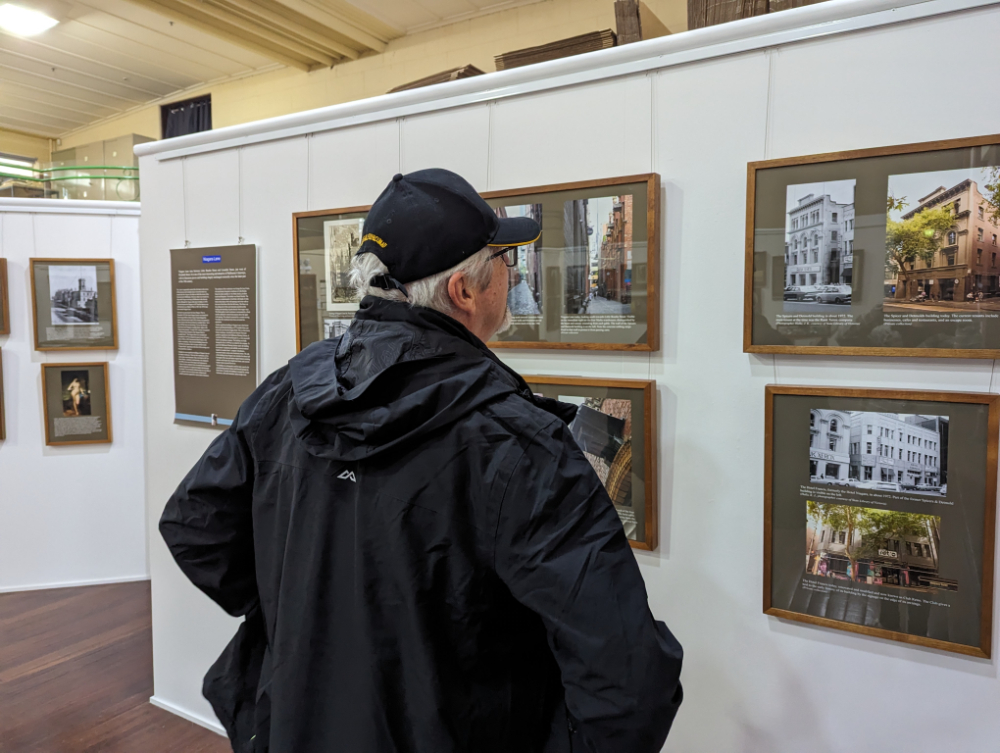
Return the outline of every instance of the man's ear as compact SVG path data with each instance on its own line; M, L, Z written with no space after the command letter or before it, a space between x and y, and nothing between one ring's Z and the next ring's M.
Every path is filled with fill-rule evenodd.
M456 272L448 279L448 289L449 295L454 306L460 311L466 314L471 315L475 313L476 307L476 297L473 290L471 289L469 280L464 272Z

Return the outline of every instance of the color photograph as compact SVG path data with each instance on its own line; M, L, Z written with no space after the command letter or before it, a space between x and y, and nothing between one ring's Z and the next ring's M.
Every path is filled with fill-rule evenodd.
M960 312L965 311L1000 311L1000 245L1000 167L995 166L888 176L885 261L886 269L884 311Z
M571 200L564 203L564 313L571 314L631 315L633 201L633 195L623 195Z
M518 261L516 266L509 268L509 278L508 306L513 316L523 316L540 315L543 311L542 282L541 237L531 244L518 247L517 252ZM495 207L495 211L498 217L529 217L542 226L542 205L538 203Z
M861 584L888 586L931 593L940 590L958 591L958 581L941 577L939 570L939 553L941 545L941 518L937 516L807 501L806 556L806 574Z
M63 415L67 417L74 416L91 416L91 396L88 386L90 373L86 370L65 370L61 372Z

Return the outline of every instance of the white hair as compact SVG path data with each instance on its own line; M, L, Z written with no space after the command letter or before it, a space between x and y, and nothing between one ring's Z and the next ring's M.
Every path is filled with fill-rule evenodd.
M491 283L493 268L489 257L493 249L485 247L450 269L405 284L409 297L396 289L384 289L370 285L371 278L388 273L387 267L371 252L353 257L351 263L350 282L359 299L369 295L392 300L407 302L412 306L424 306L452 316L456 311L448 290L448 280L456 273L463 271L473 287L484 291Z

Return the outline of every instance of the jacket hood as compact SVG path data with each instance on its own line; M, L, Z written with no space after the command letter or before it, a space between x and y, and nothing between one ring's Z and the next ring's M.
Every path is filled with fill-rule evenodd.
M523 379L499 361L491 351L459 322L433 310L367 296L346 334L341 337L312 344L288 363L293 393L288 407L295 433L313 455L340 461L356 461L404 445L450 424L488 403L516 392L532 401L532 395Z

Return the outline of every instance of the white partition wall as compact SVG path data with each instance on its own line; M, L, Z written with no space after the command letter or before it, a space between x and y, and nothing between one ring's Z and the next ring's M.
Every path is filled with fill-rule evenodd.
M7 259L12 334L0 337L5 393L7 439L0 443L0 592L141 579L148 577L145 530L142 330L139 273L139 205L118 202L0 199L0 257ZM29 258L109 258L115 261L119 350L40 352L34 351ZM109 361L113 444L46 447L40 376L42 363Z
M499 355L522 373L655 378L658 385L660 549L637 553L654 614L668 623L686 648L685 701L665 750L681 753L880 753L884 751L995 751L1000 737L1000 688L995 663L778 620L761 614L762 569L764 388L769 382L990 391L993 363L980 361L753 356L742 353L746 162L754 160L1000 132L1000 101L985 84L996 70L995 44L1000 37L1000 5L983 0L908 2L836 0L819 5L483 78L361 102L140 148L144 210L141 232L148 409L148 494L157 702L192 718L213 719L200 693L201 677L238 626L184 580L156 532L155 524L169 494L215 433L172 424L171 392L168 248L243 241L259 244L261 268L261 351L265 372L283 364L295 351L291 212L370 204L395 172L440 165L461 172L481 191L657 171L662 176L662 351L650 354L502 350Z

